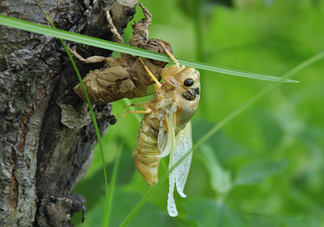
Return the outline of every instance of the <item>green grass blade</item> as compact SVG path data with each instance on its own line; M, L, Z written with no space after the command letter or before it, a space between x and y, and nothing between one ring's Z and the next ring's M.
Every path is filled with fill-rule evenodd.
M199 146L205 142L221 128L244 111L254 104L254 103L258 101L263 97L268 94L273 90L281 85L284 81L285 80L281 80L274 83L270 84L264 88L252 97L245 102L240 106L229 114L224 118L208 132L197 142L193 148L193 150L196 150ZM303 62L291 70L286 73L282 76L283 79L292 77L294 75L306 67L324 58L324 51L323 51Z
M2 25L18 29L58 38L74 42L79 43L110 50L120 52L151 59L168 62L172 61L167 55L146 50L113 42L87 36L53 28L14 18L0 15L0 25ZM243 77L254 79L273 81L277 81L281 80L281 78L273 76L252 73L223 68L203 63L190 61L181 58L177 58L180 64L181 64L199 69ZM286 79L282 82L295 83L299 82L292 80Z
M105 186L106 196L107 202L109 197L108 190L108 186L107 175L105 165L105 160L102 143L100 134L98 126L92 105L88 94L84 84L82 78L76 65L67 47L62 39L60 37L60 40L67 53L72 64L77 75L84 93L87 101L88 107L89 107L91 116L94 126L98 142L101 155L102 163L103 167L103 171L105 180ZM54 25L50 19L47 13L44 10L44 12L52 26L53 26L54 31L56 29Z
M147 201L150 197L157 189L163 185L163 182L168 179L168 173L166 173L159 179L159 183L158 184L154 184L146 193L142 198L136 205L124 220L121 224L120 227L124 227L128 225L129 223L136 215ZM172 171L174 168L170 170Z
M285 79L278 77L267 75L258 74L254 73L235 70L229 69L222 67L220 67L204 63L189 61L179 58L179 62L184 65L209 71L225 74L242 77L255 79L259 80L274 81L280 81L288 83L299 83L299 81L289 79L285 78Z
M110 226L111 214L112 203L113 199L114 191L116 183L117 174L120 161L120 159L122 151L122 144L121 144L118 150L117 155L112 173L108 194L108 199L106 202L103 218L103 220L101 226L102 227Z
M169 173L173 171L176 167L179 164L192 152L194 152L201 145L205 142L221 128L228 123L263 97L268 94L273 90L278 87L283 83L284 83L284 79L275 83L269 85L256 94L251 98L245 102L239 107L233 111L224 118L208 132L194 145L193 149L185 154L172 168L159 179L159 183L152 186L138 203L124 220L120 226L120 227L124 227L132 220L149 198L163 183L168 177ZM283 75L283 78L287 78L291 77L306 67L324 58L324 51L323 51L300 64L288 72Z

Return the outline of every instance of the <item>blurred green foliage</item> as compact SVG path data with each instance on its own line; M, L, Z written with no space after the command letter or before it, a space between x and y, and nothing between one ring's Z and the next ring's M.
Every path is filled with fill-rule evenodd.
M168 187L167 181L159 188L130 223L129 226L236 226L292 227L307 226L324 226L324 118L324 63L320 61L299 72L293 79L299 80L300 84L283 84L224 127L195 152L185 191L187 198L175 197L180 216L172 218L167 215L166 206ZM176 56L217 65L234 69L279 76L324 49L323 41L324 1L264 0L234 1L234 7L228 8L216 4L212 1L193 1L172 0L156 1L142 0L153 16L153 23L150 30L150 37L160 38L170 42ZM128 115L109 128L103 139L108 175L111 175L118 148L122 147L121 161L119 166L115 191L112 203L111 226L118 226L149 188L134 167L132 152L136 140L139 123L135 116ZM200 105L193 119L193 141L197 141L212 127L228 114L271 82L254 80L201 71L202 90ZM105 197L103 176L99 150L95 148L93 163L85 177L75 188L75 192L86 197L87 215L85 224L80 224L80 215L74 218L75 226L100 226L103 214ZM117 115L126 112L123 108L124 101L119 101L113 104L113 114ZM168 159L164 158L159 169L161 175L167 171ZM132 30L129 25L124 35L124 39L130 39ZM139 20L144 16L139 8L135 20ZM140 102L151 99L147 97L132 102Z

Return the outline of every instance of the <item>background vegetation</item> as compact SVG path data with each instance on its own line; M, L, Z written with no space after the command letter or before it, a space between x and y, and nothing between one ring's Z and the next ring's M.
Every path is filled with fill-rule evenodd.
M293 77L300 84L283 84L230 122L193 153L193 160L185 191L188 197L184 199L176 196L179 216L173 219L167 215L166 206L168 187L167 182L155 192L128 226L263 226L267 227L288 226L324 226L324 178L324 123L323 119L324 105L324 63L320 61L301 71ZM153 23L150 30L150 37L160 38L170 42L176 56L239 70L280 76L304 61L323 50L323 40L324 2L320 0L284 0L254 0L236 1L234 9L213 4L213 2L174 0L155 1L143 0L143 4L149 9L153 16ZM109 128L103 139L108 175L111 175L118 151L122 152L112 204L111 226L118 226L149 189L142 177L135 169L133 162L132 151L136 141L139 122L135 115L128 115ZM202 92L200 105L193 119L193 141L197 141L211 128L231 112L263 88L273 82L249 79L201 71ZM75 192L86 197L87 215L85 224L80 224L80 215L74 218L75 226L100 226L103 214L105 201L104 181L99 150L95 148L93 164L83 180L77 185ZM113 104L113 114L117 115L125 112L123 100ZM168 159L164 157L159 170L161 175L167 171ZM130 25L124 35L125 40L130 39L132 31ZM144 17L139 7L135 21ZM142 98L131 102L142 102Z

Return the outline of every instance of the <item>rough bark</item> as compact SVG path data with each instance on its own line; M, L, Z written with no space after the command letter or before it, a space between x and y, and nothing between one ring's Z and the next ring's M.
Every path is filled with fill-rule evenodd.
M1 27L0 32L0 183L0 226L72 226L70 219L74 212L83 209L84 200L81 195L69 194L91 161L91 151L97 140L86 104L74 93L73 88L78 82L76 75L59 40L46 36L34 34L5 27ZM109 40L113 39L102 10L112 6L112 16L115 25L120 33L132 18L135 12L136 0L114 2L107 0L90 1L72 0L49 0L43 1L7 0L0 2L0 10L1 14L22 19L50 26L42 10L47 12L58 28ZM114 123L115 118L110 115L111 105L107 105L95 108L99 117L98 121L101 134L105 131L110 123ZM95 55L109 56L111 52L82 45L77 51L85 57ZM82 76L98 65L92 66L83 64L77 64Z

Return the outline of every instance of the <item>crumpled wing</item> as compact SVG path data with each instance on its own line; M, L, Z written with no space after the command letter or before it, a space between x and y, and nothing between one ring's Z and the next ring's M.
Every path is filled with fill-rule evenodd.
M176 112L177 108L178 107L174 104L171 109L169 113L169 115L165 121L161 121L160 124L158 136L158 147L161 152L161 154L159 155L156 156L161 158L167 156L173 148L175 139L174 141L175 134L173 124L175 116L174 113Z

